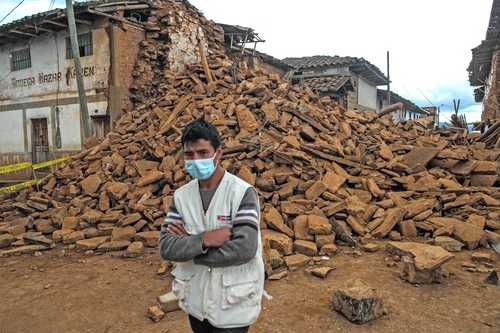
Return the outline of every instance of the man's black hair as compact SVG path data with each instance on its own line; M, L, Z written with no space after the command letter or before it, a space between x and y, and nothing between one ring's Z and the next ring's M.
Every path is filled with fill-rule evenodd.
M181 141L183 148L187 142L194 142L200 139L204 139L210 141L211 145L216 149L217 149L221 146L222 142L221 138L216 128L210 123L206 121L202 118L193 121L188 124L184 129L182 133Z

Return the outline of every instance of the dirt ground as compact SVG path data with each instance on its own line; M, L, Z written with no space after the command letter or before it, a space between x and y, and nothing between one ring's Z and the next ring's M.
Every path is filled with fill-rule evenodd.
M413 286L400 280L397 268L385 266L383 252L354 257L347 247L330 261L337 267L324 281L303 271L292 272L287 278L277 281L268 281L265 287L274 300L264 302L264 307L259 321L251 328L250 333L309 332L440 332L500 332L500 287L483 284L486 273L473 273L462 271L461 263L470 260L470 252L459 253L445 268L451 275L444 283L428 286ZM15 257L0 258L0 333L71 333L75 332L110 333L138 332L143 333L179 333L190 332L185 314L181 312L169 313L161 323L153 323L146 315L147 308L154 304L157 296L170 290L170 277L158 275L159 259L157 253L152 251L139 259L122 259L107 255L64 254L61 249L55 249L38 257L28 255ZM361 278L376 288L384 300L389 311L388 315L367 325L354 325L329 308L329 302L334 289L356 278Z

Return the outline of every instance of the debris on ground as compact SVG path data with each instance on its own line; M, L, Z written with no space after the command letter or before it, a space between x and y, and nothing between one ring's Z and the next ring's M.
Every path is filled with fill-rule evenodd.
M441 247L413 242L389 242L386 248L389 253L395 254L401 257L400 270L400 277L412 284L422 284L441 283L443 276L442 265L453 258L453 255Z
M341 288L335 291L332 298L332 308L336 311L341 313L350 321L357 324L363 324L369 322L387 314L387 310L385 309L383 300L377 295L376 291L361 280L357 279L354 282L345 288Z
M459 133L449 130L432 130L422 119L393 123L390 115L379 117L376 113L347 111L328 97L320 97L307 88L290 84L276 75L252 70L225 55L223 30L186 2L158 1L147 22L147 31L135 69L131 98L134 106L119 119L104 140L88 139L82 151L60 166L38 188L0 195L0 255L31 253L52 248L56 242L73 250L103 252L124 251L126 257L140 256L146 248L157 247L160 228L175 190L190 180L184 169L180 141L181 130L191 120L204 117L216 126L224 139L224 167L256 187L263 202L262 236L267 259L273 249L274 265L266 263L268 277L285 277L281 270L305 267L315 255L333 255L338 251L335 244L356 246L362 237L408 241L416 238L433 239L436 244L459 250L458 241L470 250L485 246L500 233L499 148L488 148L485 142L468 143Z

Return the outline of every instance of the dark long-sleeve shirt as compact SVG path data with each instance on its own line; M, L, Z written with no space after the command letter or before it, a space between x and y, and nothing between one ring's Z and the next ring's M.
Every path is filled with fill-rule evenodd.
M239 265L243 264L251 260L255 256L258 246L258 231L260 214L257 194L255 188L249 188L245 193L239 207L236 215L232 222L232 238L219 248L210 248L204 251L202 238L203 234L195 235L180 236L169 233L167 230L168 223L183 223L182 217L175 206L175 201L170 207L164 224L162 225L160 237L160 255L165 260L181 262L192 260L197 264L212 267L223 267ZM204 210L206 211L217 188L206 190L200 190L200 193Z

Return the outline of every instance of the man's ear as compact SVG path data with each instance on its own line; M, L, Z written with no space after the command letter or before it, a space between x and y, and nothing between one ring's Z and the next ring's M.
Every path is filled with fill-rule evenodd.
M223 154L223 150L222 148L218 148L216 151L216 155L217 165L219 165L219 164L222 160Z

